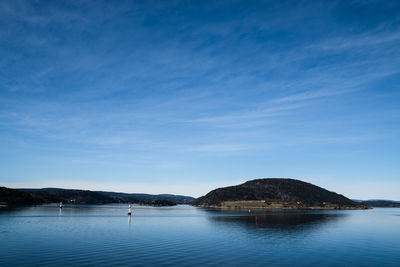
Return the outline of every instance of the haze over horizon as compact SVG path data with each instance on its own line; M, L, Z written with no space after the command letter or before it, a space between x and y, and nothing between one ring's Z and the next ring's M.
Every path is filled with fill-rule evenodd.
M47 1L7 0L0 3L0 186L17 187L54 187L142 193L171 193L198 197L217 187L237 184L256 178L285 177L303 180L355 199L399 199L400 179L400 1L123 1Z

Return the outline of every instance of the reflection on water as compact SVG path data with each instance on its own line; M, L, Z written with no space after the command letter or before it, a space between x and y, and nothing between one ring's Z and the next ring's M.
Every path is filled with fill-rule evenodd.
M328 213L311 213L303 212L301 213L288 212L284 213L278 213L258 214L254 215L230 216L213 216L209 217L210 220L218 223L235 224L239 224L246 227L260 227L265 228L286 229L290 228L294 229L305 228L314 228L329 223L334 222L340 219L345 219L346 214L340 213L336 214Z
M310 235L317 234L325 229L329 229L333 224L339 224L345 220L348 215L344 213L339 213L309 212L305 211L299 212L261 212L251 215L243 213L237 215L224 212L218 216L218 212L212 211L213 216L207 216L209 222L222 231L229 229L243 234L252 239L262 243L269 242L274 239L282 240L280 241L292 243L301 241Z

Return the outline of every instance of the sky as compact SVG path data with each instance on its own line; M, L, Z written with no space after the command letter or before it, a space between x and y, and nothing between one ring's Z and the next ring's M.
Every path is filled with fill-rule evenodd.
M289 177L309 182L352 198L363 199L382 198L400 200L400 1L381 1L248 1L43 1L5 0L0 2L0 185L16 188L25 187L58 187L108 191L182 194L198 197L217 187L238 184L252 179L271 177Z

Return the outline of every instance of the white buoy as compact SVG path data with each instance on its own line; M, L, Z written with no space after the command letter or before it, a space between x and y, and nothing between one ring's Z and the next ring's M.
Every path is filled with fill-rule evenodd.
M61 210L63 207L62 202L60 202L59 207Z
M132 205L133 204L129 203L128 215L131 215L132 213Z

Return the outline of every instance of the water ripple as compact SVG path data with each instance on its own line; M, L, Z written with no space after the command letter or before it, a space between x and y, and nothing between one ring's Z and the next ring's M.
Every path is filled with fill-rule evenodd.
M125 215L126 207L122 205L99 206L67 207L60 216L55 206L32 207L3 212L0 218L0 266L140 266L147 265L154 266L173 265L177 266L208 265L251 266L282 265L310 266L321 265L340 265L363 266L369 265L400 266L400 231L398 227L398 215L392 215L400 209L384 210L340 212L262 213L241 213L210 211L187 206L164 209L160 208L144 207L136 208L133 216L129 218Z

